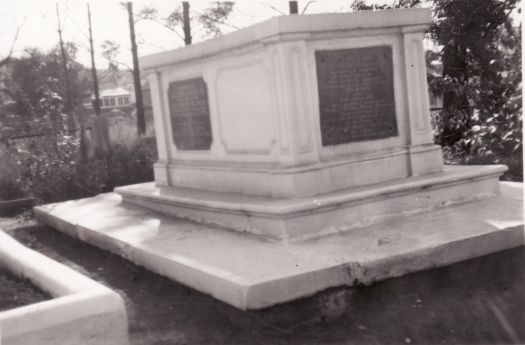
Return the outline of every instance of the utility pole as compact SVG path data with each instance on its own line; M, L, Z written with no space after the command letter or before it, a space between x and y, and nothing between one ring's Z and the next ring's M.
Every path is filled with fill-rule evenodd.
M56 4L56 8L58 23L58 30L60 47L61 51L62 63L64 72L65 90L66 101L65 108L66 112L71 110L71 101L70 96L69 81L67 63L67 57L62 37L61 23L60 18L58 2Z
M290 15L297 14L298 14L298 1L289 1L289 11Z
M185 1L182 2L183 8L183 22L184 40L186 45L191 45L192 43L191 30L189 12L189 6L190 8L189 2Z
M96 116L100 115L100 103L99 90L97 74L95 64L94 49L92 31L91 15L89 3L87 4L89 31L90 50L92 71L93 87L95 99L93 106Z
M139 136L145 134L146 130L145 118L141 85L140 78L140 73L138 61L138 57L136 41L135 36L132 3L127 1L127 7L129 20L130 34L132 52L133 62L133 73L135 94L136 102L137 124L137 128Z

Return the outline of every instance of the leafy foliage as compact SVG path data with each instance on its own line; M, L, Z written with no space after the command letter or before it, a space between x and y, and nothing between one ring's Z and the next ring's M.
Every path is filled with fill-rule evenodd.
M2 163L0 166L0 200L9 200L19 198L24 196L24 193L21 187L19 176L20 176L20 170L18 165L16 162L16 157L13 153L0 143L0 159Z
M40 99L39 93L41 85L46 85L54 92L64 98L66 93L60 52L60 48L57 46L45 53L35 48L26 49L22 57L10 60L9 67L11 71L9 78L5 81L7 91L10 97L16 104L13 112L27 120L32 119L36 114L35 109ZM77 51L77 47L72 43L66 42L66 54L68 57L68 70L69 92L73 108L81 105L84 93L89 89L89 83L87 70L80 64L74 61Z
M219 25L224 23L233 10L234 6L234 2L228 1L223 2L215 2L215 6L208 8L198 17L198 21L202 24L205 30L207 35L211 35L216 36L221 34L221 31Z
M517 0L433 0L434 21L431 27L430 37L437 46L437 50L427 52L427 64L433 61L441 61L443 65L443 76L428 75L430 92L443 97L443 109L432 117L436 143L443 147L446 161L451 164L507 164L511 170L504 178L516 180L523 180L522 155L521 40L521 27L514 27L510 15L516 9ZM363 0L354 0L351 6L354 10L369 10L419 6L420 0L400 0L391 5L367 5Z
M421 0L398 0L393 2L393 4L369 4L369 2L364 0L354 0L351 4L351 8L353 11L370 10L384 10L389 9L406 8L410 8L417 7L421 4Z
M38 127L39 131L49 133L39 140L31 142L26 148L18 148L18 162L21 172L21 182L24 190L28 191L42 200L51 201L59 200L68 195L76 166L76 160L79 143L77 138L69 134L67 129L68 115L63 112L63 102L59 95L51 90L45 84L39 91L39 101L35 110L40 116L33 122L33 126Z
M430 80L431 91L443 94L443 109L440 114L436 142L447 149L449 161L471 164L505 163L511 168L507 178L522 179L522 138L521 60L521 30L512 26L511 12L515 9L516 0L497 1L497 0L484 1L482 6L475 0L465 1L441 0L434 3L435 20L431 29L432 38L441 48L439 54L444 66L443 77Z
M31 139L24 145L20 144L10 147L9 155L10 163L4 170L9 169L9 174L4 175L0 182L0 188L7 186L17 186L16 190L11 187L5 189L2 197L6 198L23 195L36 197L40 202L54 202L85 197L111 191L115 186L149 181L153 179L152 165L155 159L155 149L150 145L146 145L142 139L121 139L113 144L111 151L88 159L81 159L79 138L68 129L69 115L63 112L63 102L61 97L45 84L38 92L39 101L34 110L38 115L30 124L33 132L44 133L45 135Z

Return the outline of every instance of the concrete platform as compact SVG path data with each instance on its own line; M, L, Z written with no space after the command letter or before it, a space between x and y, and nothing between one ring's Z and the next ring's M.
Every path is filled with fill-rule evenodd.
M392 217L388 222L312 240L293 242L286 241L272 242L259 237L240 233L215 226L199 224L186 220L168 217L134 206L123 204L119 195L115 193L104 194L96 197L36 207L35 216L39 221L87 242L120 255L148 269L215 297L240 309L258 309L308 296L334 286L364 284L421 270L445 265L524 244L523 211L521 184L503 184L501 196L407 216Z

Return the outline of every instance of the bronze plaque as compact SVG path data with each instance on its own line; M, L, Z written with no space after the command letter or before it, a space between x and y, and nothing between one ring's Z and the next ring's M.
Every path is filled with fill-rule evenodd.
M396 119L393 74L392 49L388 46L319 51L315 53L318 83L322 146L328 146L353 142L386 138L398 135Z
M208 102L207 87L202 77L173 82L169 84L168 93L169 107L172 127L173 139L174 143L179 150L209 150L212 142L212 137Z

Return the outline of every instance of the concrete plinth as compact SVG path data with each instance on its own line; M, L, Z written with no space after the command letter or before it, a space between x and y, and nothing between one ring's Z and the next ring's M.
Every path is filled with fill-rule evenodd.
M393 216L386 222L312 240L292 242L288 241L269 241L259 236L251 236L215 226L165 216L146 209L124 204L118 194L110 193L91 198L37 207L34 214L38 220L82 240L120 255L148 269L203 292L240 309L257 309L307 296L331 287L364 284L421 270L445 265L524 244L523 211L521 184L502 187L503 195L415 214Z
M442 172L388 182L309 197L299 198L268 198L230 193L221 193L199 190L168 187L156 187L153 183L149 183L116 188L115 191L122 196L124 202L143 207L172 216L191 219L201 223L213 224L278 240L302 240L339 232L348 231L361 227L388 221L393 217L401 215L414 214L469 201L495 196L499 194L498 176L508 169L504 166L449 166Z

